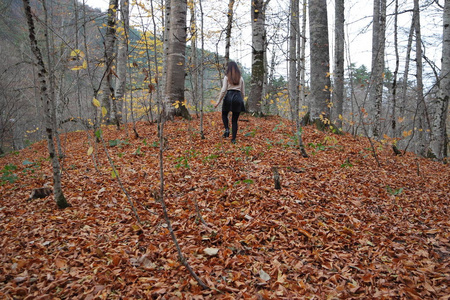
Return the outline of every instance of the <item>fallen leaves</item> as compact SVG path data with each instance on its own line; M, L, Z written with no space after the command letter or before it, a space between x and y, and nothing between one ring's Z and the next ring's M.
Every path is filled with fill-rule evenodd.
M155 125L138 122L138 131L146 140L130 140L124 131L103 127L104 140L127 141L107 148L116 163L116 170L137 208L143 224L137 224L127 200L112 173L105 154L100 151L94 157L86 133L76 132L61 136L66 150L63 177L64 192L73 207L59 211L51 199L26 201L30 190L44 185L51 177L51 168L46 159L46 143L38 143L20 152L0 159L0 166L16 165L17 182L0 185L0 298L67 299L205 298L244 299L294 299L314 297L322 299L351 298L389 298L446 299L448 292L450 247L448 210L450 173L449 167L420 158L420 173L414 155L394 156L389 148L377 150L383 167L377 168L365 141L348 135L334 137L306 126L303 137L311 156L305 159L289 144L291 124L279 118L256 118L244 116L250 122L241 122L236 146L221 137L220 114L207 114L205 118L205 141L196 131L198 121L175 120L166 125L167 148L164 153L165 177L165 197L171 219L182 250L192 268L212 289L204 292L180 262L161 214L161 208L154 195L159 188L158 151ZM274 165L279 170L281 189L275 190L272 169ZM31 173L23 163L27 160L40 163ZM198 220L194 198L206 225Z

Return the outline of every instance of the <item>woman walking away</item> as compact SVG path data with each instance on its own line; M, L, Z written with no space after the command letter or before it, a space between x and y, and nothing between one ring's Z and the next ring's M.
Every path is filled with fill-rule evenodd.
M222 114L222 118L225 131L222 137L229 137L230 133L228 115L231 110L232 114L232 138L231 142L235 144L238 127L238 120L240 113L245 111L244 99L245 91L245 85L239 69L236 63L231 61L227 64L227 68L225 76L223 80L222 88L217 102L215 106L217 108L223 98Z

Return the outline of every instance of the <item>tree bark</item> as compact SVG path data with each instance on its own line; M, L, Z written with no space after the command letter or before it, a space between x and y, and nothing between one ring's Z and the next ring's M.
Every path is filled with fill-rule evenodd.
M415 18L414 24L416 39L416 81L417 81L416 85L417 103L418 127L416 148L416 152L424 157L426 150L426 135L425 137L426 129L426 110L425 101L423 93L424 86L423 83L423 72L422 49L422 44L420 24L420 17L419 2L418 0L414 0L414 12Z
M262 108L261 104L263 95L263 88L265 76L265 71L264 67L265 63L266 42L265 21L265 8L269 1L259 0L253 0L251 6L252 28L252 73L250 87L250 91L247 104L249 113L260 115L262 112Z
M231 40L231 36L233 19L234 11L234 6L235 0L229 0L227 16L226 38L225 49L225 59L226 65L229 61L230 54Z
M298 116L299 110L299 101L298 97L299 93L299 81L297 77L297 60L298 62L297 53L297 41L300 37L299 36L299 0L290 0L290 21L289 48L289 56L288 60L289 70L288 85L289 89L289 98L291 109L291 114L292 120L296 120L300 117Z
M35 34L35 27L33 19L29 0L23 0L24 8L28 26L30 44L32 52L35 57L37 62L39 83L40 85L40 97L43 104L46 128L46 132L49 155L52 163L53 179L53 192L57 206L62 209L70 206L63 193L61 183L61 170L58 158L55 150L54 137L55 119L51 117L55 113L51 111L55 109L54 103L52 103L49 94L47 82L48 73L43 60L42 54L37 42Z
M431 156L432 156L439 160L443 160L447 155L448 137L446 129L446 122L448 111L450 92L450 16L450 1L446 0L445 3L443 15L443 34L442 57L442 65L440 77L438 96L435 101L434 106L436 110L435 111L432 126L432 136L429 151Z
M339 129L343 128L342 127L342 122L344 95L344 45L345 40L344 33L344 24L345 20L344 9L344 0L336 0L335 3L335 58L334 65L335 63L334 74L334 87L333 92L334 96L333 103L335 107L336 115L334 118Z
M373 24L372 47L372 64L371 81L369 95L369 107L368 111L369 115L369 136L379 137L381 128L380 120L383 91L384 71L385 36L386 20L386 0L375 0L374 3Z
M176 115L189 119L190 117L187 107L185 105L185 98L184 94L185 90L185 62L186 40L186 26L187 4L187 0L172 0L171 3L169 26L169 30L167 38L167 42L168 42L166 66L167 69L165 85L165 106L167 117L170 119Z
M119 22L119 28L122 28L118 34L118 43L117 66L117 78L115 88L115 95L113 103L115 108L115 119L114 123L119 127L122 122L122 114L123 106L125 95L125 90L127 74L128 50L129 24L129 0L120 0L120 5L121 17Z
M329 120L330 112L329 106L330 96L330 79L329 66L330 62L329 53L328 28L327 13L327 4L326 0L311 0L309 3L310 40L311 66L311 92L310 96L311 98L309 111L310 115L310 120L320 127L321 127Z
M101 105L106 109L106 113L104 119L107 124L112 124L115 120L115 113L112 108L114 108L112 104L113 100L114 90L112 84L112 78L113 74L112 69L115 56L116 30L116 14L118 6L118 0L109 0L109 7L107 13L107 23L105 39L104 44L104 59L105 69L104 74L102 80L102 98Z

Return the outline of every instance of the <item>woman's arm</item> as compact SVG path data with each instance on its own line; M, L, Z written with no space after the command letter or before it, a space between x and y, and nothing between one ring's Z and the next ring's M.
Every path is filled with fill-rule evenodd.
M215 104L215 108L217 108L221 102L225 95L227 91L228 84L228 80L226 75L223 80L222 86L217 103Z

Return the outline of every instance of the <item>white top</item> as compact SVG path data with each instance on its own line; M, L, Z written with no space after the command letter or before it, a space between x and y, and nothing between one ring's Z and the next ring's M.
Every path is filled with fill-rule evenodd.
M219 95L218 102L222 101L225 95L228 90L236 90L241 92L243 98L244 98L245 92L245 85L244 81L242 77L240 79L240 84L238 85L233 85L228 82L228 79L226 75L223 80L222 88Z

